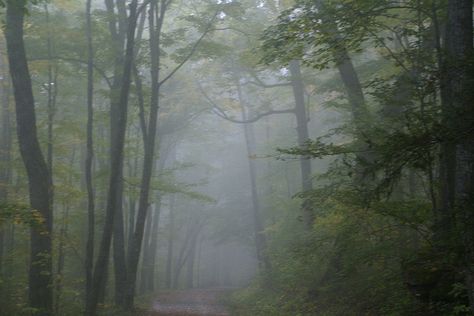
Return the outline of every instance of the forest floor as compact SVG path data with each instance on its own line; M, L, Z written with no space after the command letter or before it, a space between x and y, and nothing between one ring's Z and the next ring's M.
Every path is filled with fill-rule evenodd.
M222 288L213 288L209 289L203 289L181 290L163 292L159 294L154 303L152 311L149 316L199 316L203 315L210 316L229 316L230 314L222 302L222 298L230 293L231 290Z

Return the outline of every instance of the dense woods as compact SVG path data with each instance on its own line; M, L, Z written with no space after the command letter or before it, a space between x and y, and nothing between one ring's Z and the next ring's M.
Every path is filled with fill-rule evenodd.
M473 0L51 0L0 0L3 31L0 40L0 315L250 315L474 315L474 101Z

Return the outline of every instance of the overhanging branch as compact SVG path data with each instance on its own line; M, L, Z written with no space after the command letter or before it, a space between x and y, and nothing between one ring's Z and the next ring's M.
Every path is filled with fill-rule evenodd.
M295 108L288 109L278 110L272 110L265 112L261 113L250 119L244 120L239 120L228 116L223 109L214 102L207 94L202 87L198 81L198 87L205 99L209 102L212 107L211 111L218 116L228 121L239 124L246 124L253 123L259 120L264 117L272 115L287 114L295 114Z
M216 11L206 27L205 31L203 33L197 41L195 42L187 56L163 79L160 81L159 86L163 84L168 80L191 58L206 35L212 30L211 27L214 23L219 11Z

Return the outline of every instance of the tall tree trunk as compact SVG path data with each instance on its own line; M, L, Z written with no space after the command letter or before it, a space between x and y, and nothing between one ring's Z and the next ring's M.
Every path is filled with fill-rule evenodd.
M135 224L136 210L136 204L135 193L134 191L129 193L128 204L128 225L127 240L127 244L128 246L132 244L133 234ZM129 168L129 176L134 178L138 176L138 157L135 157L133 163L134 164L130 163L128 170ZM135 147L138 153L138 148L139 146Z
M352 111L353 121L358 130L362 130L364 122L364 116L366 115L365 100L359 77L355 69L351 58L344 46L342 48L334 53L334 55L339 73L344 85L348 100Z
M187 258L187 263L186 284L186 288L191 289L194 287L194 269L196 254L196 250L198 239L199 238L195 238L192 242L192 243L188 259Z
M248 158L251 194L252 200L252 213L254 229L254 234L257 258L261 272L268 273L271 271L271 264L267 252L267 243L262 220L260 212L261 212L258 198L257 177L257 168L255 159L251 158L256 154L256 144L254 128L252 124L244 124L244 130L246 146ZM239 80L237 78L236 82L239 101L241 105L243 120L247 120L247 111L243 94Z
M156 259L158 248L158 236L160 220L162 203L162 196L160 192L159 192L156 199L155 206L155 211L151 234L150 241L148 249L149 259L150 260L149 267L150 268L148 276L143 276L148 279L148 285L145 290L150 293L155 292L155 267ZM170 150L162 151L159 158L158 163L156 168L158 173L164 169L168 155L174 150ZM161 144L164 140L160 140Z
M304 84L300 67L300 61L292 60L289 65L293 93L295 101L295 112L297 123L297 129L298 145L303 146L305 142L309 140L308 123L309 120L307 115L304 95L305 97ZM311 160L301 156L300 160L300 164L302 184L302 189L304 192L312 190L312 175ZM302 206L303 208L303 219L306 229L310 230L312 227L314 219L314 215L310 205L305 201Z
M37 310L36 315L52 315L53 299L52 291L53 287L51 250L52 246L51 240L52 232L51 185L50 174L37 138L35 106L30 74L28 67L23 37L23 28L26 0L8 0L7 4L5 37L7 44L8 54L16 105L17 132L21 155L27 172L29 187L30 202L32 209L38 212L45 221L31 228L31 241L29 279L29 305Z
M128 222L127 241L127 245L130 245L133 238L133 229L135 222L135 218L136 202L135 200L131 195L128 200Z
M123 183L120 183L117 195L117 202L116 217L114 227L113 255L114 261L115 287L115 303L120 306L125 307L126 303L128 282L126 249L125 240L125 227L123 207ZM123 46L127 30L130 26L127 20L125 0L116 0L118 14L117 23L110 26L112 37L116 46L115 53L115 61L117 78L121 78L120 66L123 61ZM127 238L128 248L132 246L135 218L135 201L131 201L133 202L129 209L131 211L129 215L129 229ZM135 44L141 41L146 14L143 14L138 26ZM132 72L136 68L135 63L135 58L139 50L139 46L135 49L132 61ZM111 0L106 0L108 12L112 15L114 14L113 3L108 4ZM111 115L111 124L112 128L119 123ZM111 106L117 105L117 101L112 93L111 100ZM135 171L138 170L136 159L135 167ZM123 175L123 166L120 171ZM116 20L111 20L112 24ZM135 21L135 28L137 28Z
M179 281L182 269L186 263L189 259L191 255L194 250L191 248L195 247L194 243L198 238L200 232L203 226L201 225L204 223L195 223L188 225L190 226L187 231L177 259L175 263L175 269L173 277L173 288L177 289L179 285Z
M127 283L127 274L124 224L123 201L123 159L119 169L111 169L111 172L117 172L119 181L116 184L116 199L115 214L113 232L113 253L115 289L114 294L116 304L123 307ZM125 0L115 0L118 15L115 16L113 1L106 0L107 11L110 17L109 21L109 25L114 47L114 80L110 98L111 102L111 113L120 107L121 98L117 98L120 94L125 76L122 66L125 60L124 44L127 38L127 30L129 26L127 19L126 7ZM114 146L114 138L120 128L120 117L110 114L111 138L110 137L111 144L110 153L113 154ZM133 68L135 54L135 50L133 50L131 60Z
M47 36L47 45L48 65L47 69L48 81L46 85L47 95L47 152L46 159L51 185L50 200L51 212L54 213L54 183L53 172L54 146L53 131L56 108L57 86L57 70L53 65L53 36L51 31L50 16L48 4L45 2L44 7L46 20ZM54 306L54 313L59 316L59 304L62 288L62 272L64 264L64 235L66 223L64 218L60 229L58 249L58 257L55 284L55 296L53 300Z
M55 315L61 315L60 310L60 303L63 286L63 280L64 276L63 273L65 262L65 256L66 258L65 249L65 240L67 236L68 226L69 209L69 205L65 204L67 205L63 205L64 209L63 217L60 231L59 235L58 254L56 272L55 297L55 308L54 306Z
M111 115L116 118L117 125L113 129L111 155L111 171L109 181L109 188L103 234L97 260L94 271L92 288L89 302L86 305L86 315L91 316L95 316L97 311L98 298L105 285L105 274L107 270L109 258L111 242L115 219L115 213L119 203L118 199L120 195L121 185L121 179L123 164L125 133L126 132L128 103L131 81L131 74L133 62L135 41L135 33L137 21L137 12L138 0L133 0L130 4L130 12L128 21L127 40L125 56L124 60L122 81L118 106L116 109L112 109Z
M144 145L145 152L143 166L139 202L136 221L134 232L134 236L128 250L127 267L127 281L128 281L125 305L128 310L133 308L135 292L138 265L142 244L145 224L149 206L149 202L150 184L153 173L158 118L160 85L159 80L160 54L160 41L161 31L167 9L168 1L162 0L158 8L158 2L153 0L150 7L149 22L151 65L151 94L149 123L148 121L146 141Z
M140 284L140 294L146 293L146 289L150 280L147 277L149 273L150 267L149 247L152 230L152 223L154 220L154 207L152 207L147 218L145 226L145 231L143 243L143 247L141 263Z
M88 57L87 68L87 117L86 140L85 176L87 195L87 231L86 254L85 263L86 285L86 295L90 295L92 284L93 263L94 255L95 229L95 200L93 182L92 178L94 153L93 144L93 114L94 76L92 32L91 7L91 0L87 0L86 5L86 36Z
M330 32L331 40L337 44L338 49L334 49L332 54L342 81L344 85L348 100L352 110L353 120L354 123L357 128L357 131L363 128L363 122L366 112L365 99L361 83L343 39L340 33L338 33L338 26L331 20L331 16L325 16L322 22L328 26L327 28ZM316 0L315 4L318 9L324 9L324 2L321 0Z
M176 200L175 194L172 194L170 199L169 212L169 222L168 227L169 225L168 240L167 256L166 269L166 288L169 289L172 287L172 278L173 272L172 265L173 267L174 245L174 239L175 219L174 208Z
M201 261L202 253L203 249L202 249L204 241L203 242L203 238L200 238L198 243L197 258L197 263L196 272L197 274L196 279L197 288L200 288L201 286Z
M351 107L352 117L352 122L355 127L355 139L358 149L354 182L358 185L365 185L370 178L366 167L373 159L373 154L367 150L367 145L365 142L363 131L367 122L367 109L365 105L365 99L359 77L356 71L351 58L345 47L341 43L341 47L338 51L334 52L334 56L341 79L343 81L348 101ZM339 37L336 33L334 36Z
M3 78L0 82L0 117L1 121L0 128L0 200L4 203L8 202L8 186L11 180L11 151L12 145L10 104L9 99L10 94L8 68L6 65L6 56L2 55L5 50L3 40L1 44L0 67L0 73ZM4 280L5 272L5 262L4 258L7 248L7 225L4 223L0 225L0 279ZM3 284L0 287L0 296L5 299L9 298L5 292L6 286L5 288Z
M126 259L124 222L123 205L123 183L121 179L117 184L118 190L115 212L116 212L114 221L113 238L113 253L115 289L114 294L115 304L119 306L123 306L125 299L127 284L127 270ZM119 173L123 176L123 166L122 169Z
M44 7L46 17L47 31L47 44L48 66L48 81L46 85L47 91L47 112L48 116L47 123L47 155L46 159L48 167L50 173L51 181L53 181L53 130L54 120L56 108L57 86L57 71L53 65L53 36L51 30L49 9L48 4L45 4ZM54 201L50 201L52 206ZM52 191L52 199L54 194Z
M445 47L445 57L441 82L442 96L442 107L444 122L451 131L456 131L454 139L450 139L443 144L441 151L441 168L440 176L441 190L440 195L441 201L436 220L435 231L438 236L437 242L441 242L443 248L451 244L452 238L456 234L453 221L458 218L458 225L462 230L460 244L464 245L464 274L471 308L474 312L474 213L472 207L474 200L474 143L472 135L472 124L474 116L473 101L474 76L472 71L473 51L473 0L449 0L448 7Z
M344 85L347 98L351 107L352 117L352 121L355 127L355 138L359 148L357 156L356 175L355 182L358 184L363 184L367 178L366 170L363 165L366 163L370 163L373 158L373 154L367 151L366 146L363 142L363 132L366 121L367 109L365 102L365 98L359 76L356 71L348 50L344 42L344 39L338 31L337 25L332 21L330 16L325 16L322 22L328 25L327 29L330 31L331 40L337 44L338 49L333 50L332 55L337 67L339 74ZM321 0L315 0L318 9L324 9L324 2Z
M114 259L115 281L115 301L117 305L125 307L128 295L128 288L129 284L128 275L127 253L125 245L125 226L123 206L123 182L119 190L118 199L120 204L116 211L116 222L114 228ZM124 36L129 25L126 14L126 2L123 0L117 0L118 18L118 39L123 42ZM127 239L129 249L133 244L133 238L135 222L135 201L131 201L134 203L130 206L129 223ZM137 35L136 36L135 43L139 44L142 38L146 18L146 14L142 14L138 25L135 25ZM134 53L132 69L133 74L136 68L135 60L141 46L137 45ZM138 170L136 159L135 167L135 171ZM119 62L121 55L116 59Z
M154 291L155 275L155 265L158 241L158 230L160 218L161 202L161 197L158 196L157 200L154 205L153 215L148 220L150 224L149 228L147 223L147 232L145 235L142 264L140 280L141 278L141 286L140 290L142 294L145 293L151 293Z
M66 255L65 250L66 240L68 231L69 213L70 206L68 201L65 201L63 205L63 210L61 228L59 234L59 240L57 253L58 253L56 270L55 299L55 308L54 306L55 315L61 315L60 310L60 302L63 286L63 281L64 277L63 273L65 262ZM69 166L71 170L74 168L75 156L75 148L73 148L72 154ZM70 173L68 185L72 187L73 185L73 173Z
M147 277L148 281L148 285L146 289L147 293L152 293L155 289L155 268L156 258L158 243L158 234L160 218L161 204L161 199L162 198L158 197L155 203L155 210L152 228L149 247L148 246L149 262L149 273Z

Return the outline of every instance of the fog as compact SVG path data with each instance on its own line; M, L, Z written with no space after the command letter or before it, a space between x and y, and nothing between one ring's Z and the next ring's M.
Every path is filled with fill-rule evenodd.
M473 121L473 0L290 0L0 0L2 31L0 38L0 316L121 315L241 315L246 316L345 315L472 315L474 310Z

